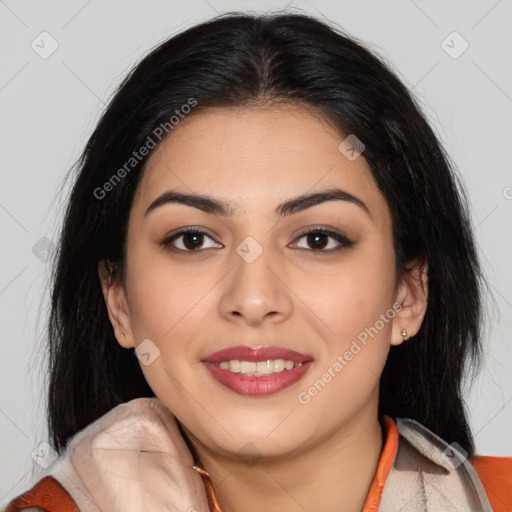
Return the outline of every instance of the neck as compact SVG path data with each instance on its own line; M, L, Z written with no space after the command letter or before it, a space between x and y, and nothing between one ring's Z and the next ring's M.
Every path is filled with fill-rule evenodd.
M312 448L292 458L267 459L263 458L253 462L224 457L206 447L187 432L188 437L203 467L210 475L224 512L259 512L263 509L271 511L285 510L289 512L323 512L327 510L342 510L346 512L361 512L377 468L383 444L382 430L377 417L376 408L372 407L364 410L347 424Z

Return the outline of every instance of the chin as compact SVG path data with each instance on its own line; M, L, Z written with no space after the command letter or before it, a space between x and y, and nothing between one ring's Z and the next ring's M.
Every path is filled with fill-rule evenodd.
M285 436L271 440L263 435L259 437L253 437L241 435L237 435L235 439L229 438L229 440L225 439L213 449L220 452L225 456L231 458L245 461L251 465L255 464L259 460L263 458L267 459L284 457L295 453L302 445L302 441L297 439L291 439Z
M203 440L209 439L205 444L210 446L212 450L217 451L230 458L259 457L278 457L287 455L297 451L305 444L310 437L304 425L284 425L283 419L286 415L282 415L275 421L265 421L253 422L238 418L228 423L226 416L224 425L229 434L222 429L211 432L203 431L201 436Z

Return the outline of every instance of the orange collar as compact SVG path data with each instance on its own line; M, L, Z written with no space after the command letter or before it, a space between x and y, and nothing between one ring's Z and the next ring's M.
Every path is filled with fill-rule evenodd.
M379 507L385 483L394 461L397 453L399 442L399 434L397 426L394 420L388 416L382 416L382 425L385 438L383 447L374 478L370 487L368 495L363 508L363 512L377 512Z

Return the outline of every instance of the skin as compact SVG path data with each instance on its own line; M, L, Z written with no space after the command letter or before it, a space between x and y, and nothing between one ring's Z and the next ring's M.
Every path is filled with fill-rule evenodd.
M344 137L313 112L290 105L280 107L245 109L212 109L184 119L152 154L135 196L129 219L126 283L108 281L103 261L98 268L109 315L117 340L125 348L134 348L148 338L161 352L149 366L140 365L155 395L174 413L211 476L225 512L272 510L323 512L327 510L361 511L377 466L384 440L378 417L378 384L390 347L402 343L402 328L412 336L420 329L427 305L426 266L412 265L410 278L396 279L390 208L373 180L363 155L351 161L337 148ZM239 395L217 383L199 360L212 352L241 343L249 346L276 345L314 356L314 364L299 382L273 395L257 397ZM357 335L376 322L395 302L404 306L307 405L298 402L298 393L308 390L349 347ZM231 218L212 215L186 205L167 204L143 215L153 200L168 189L215 196L231 203L235 213ZM344 189L364 201L371 215L350 201L327 201L279 220L273 211L284 199L333 187ZM301 236L306 228L324 224L345 235L355 244L330 253L341 244L327 236L316 242L314 237ZM196 226L210 233L198 241L185 235L165 249L159 243L185 226ZM254 238L264 251L251 263L246 262L235 250L248 235ZM203 251L191 253L195 244Z

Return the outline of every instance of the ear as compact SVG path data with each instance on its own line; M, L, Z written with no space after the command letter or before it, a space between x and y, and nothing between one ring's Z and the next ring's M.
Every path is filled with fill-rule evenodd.
M101 260L98 265L98 273L110 321L113 327L116 338L119 344L125 348L134 348L134 341L131 328L131 318L126 297L126 293L123 285L120 279L117 279L114 273L112 264L106 260Z
M393 327L391 341L391 345L400 345L405 340L401 332L405 329L409 337L414 336L419 330L423 321L426 312L428 295L428 265L426 261L416 260L408 266L408 270L399 284L396 296L396 302L403 306L396 314L393 320Z

